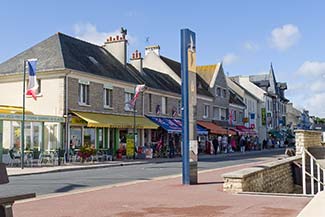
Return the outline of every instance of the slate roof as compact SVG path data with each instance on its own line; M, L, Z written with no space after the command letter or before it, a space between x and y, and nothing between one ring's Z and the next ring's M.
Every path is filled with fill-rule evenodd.
M218 73L220 66L220 64L215 64L211 65L197 66L197 73L201 76L204 81L210 85L215 73ZM215 77L217 77L216 75Z
M238 105L246 108L246 104L240 99L241 98L237 96L234 92L230 90L230 92L229 90L230 94L229 103L232 104Z
M23 61L29 59L34 58L38 58L37 71L43 71L51 69L63 69L65 68L63 59L62 54L59 37L60 33L58 33L45 40L26 50L10 59L0 64L0 74L22 73L23 71Z
M270 86L269 79L269 74L262 74L258 75L251 75L249 76L249 80L256 85L260 87L268 87Z
M208 91L209 89L209 85L197 74L196 73L197 85L197 93L203 95L211 97L213 97L213 95ZM181 65L180 63L163 56L160 56L160 57L165 63L166 64L181 78Z
M179 94L181 93L181 88L179 84L171 77L168 75L151 69L145 68L143 68L143 72L141 73L136 70L131 64L128 64L128 68L137 78L140 82L146 84L149 88L153 88L162 90Z
M128 70L114 57L107 51L101 47L75 38L61 33L56 33L56 34L43 41L1 64L0 65L0 74L23 72L23 60L30 58L38 58L37 71L46 71L62 69L69 69L76 70L110 78L133 83L139 83L138 79Z

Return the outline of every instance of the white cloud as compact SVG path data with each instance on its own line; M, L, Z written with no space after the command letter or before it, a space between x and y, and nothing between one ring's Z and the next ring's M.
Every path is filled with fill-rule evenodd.
M238 60L238 56L232 53L228 53L230 54L226 54L223 58L223 64L228 65L229 65L237 61Z
M250 41L248 41L244 43L244 48L247 50L251 51L255 51L259 50L259 48L258 44L255 43Z
M296 72L297 76L293 79L289 81L287 94L289 99L294 101L295 104L301 107L310 111L310 114L315 115L322 117L325 117L325 112L324 108L325 102L325 62L306 61L300 66Z
M103 45L106 40L108 36L112 36L121 35L120 30L121 29L116 30L112 32L100 32L98 31L96 26L90 23L78 23L73 26L75 36L80 39L95 44L99 45ZM130 35L127 35L128 43L132 44L136 43L136 38Z
M299 40L301 36L300 32L297 26L291 24L287 24L280 27L276 28L272 30L271 34L270 43L271 41L271 46L279 50L283 51L291 47L296 44Z
M325 75L325 62L309 61L305 61L300 67L297 72L299 75L312 76L322 76L324 79Z

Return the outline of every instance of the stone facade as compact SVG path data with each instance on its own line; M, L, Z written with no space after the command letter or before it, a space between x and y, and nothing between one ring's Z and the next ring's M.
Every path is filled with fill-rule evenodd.
M322 146L322 133L321 131L303 130L297 130L295 131L296 153L297 155L301 155L302 153L303 148L316 147Z
M225 174L223 174L224 182L224 186L223 184L224 191L236 193L241 192L256 192L279 193L292 193L294 190L294 183L291 163L295 161L302 159L299 157L292 157L289 158L249 168L240 170Z

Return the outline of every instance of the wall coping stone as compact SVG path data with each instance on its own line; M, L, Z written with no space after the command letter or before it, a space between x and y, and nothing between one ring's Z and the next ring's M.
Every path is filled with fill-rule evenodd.
M228 173L222 174L222 178L242 179L252 175L263 170L268 169L282 165L292 161L300 160L301 158L301 156L292 156L294 157L290 157L276 161L274 161L262 164L256 166L235 171Z

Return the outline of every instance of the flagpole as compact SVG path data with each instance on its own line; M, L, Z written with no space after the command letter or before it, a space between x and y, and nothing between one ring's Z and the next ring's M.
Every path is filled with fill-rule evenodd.
M26 61L24 60L23 79L23 108L22 119L21 136L22 137L21 142L22 140L21 149L21 169L24 169L24 150L25 140L24 136L25 136L25 104L25 88L26 72Z
M135 159L135 152L136 148L135 139L136 135L135 137L136 123L136 101L135 99L133 110L133 116L134 120L133 131L134 147L133 159ZM136 85L134 88L134 94L136 94Z

